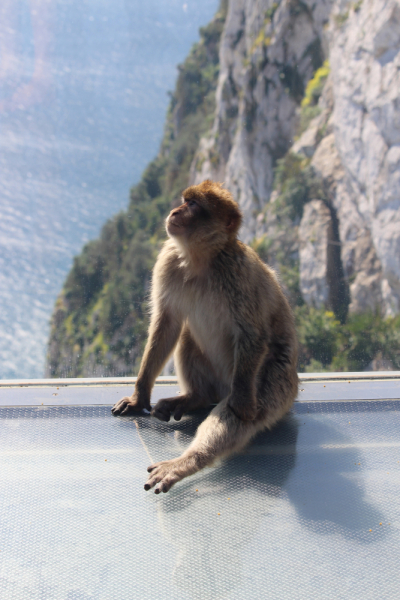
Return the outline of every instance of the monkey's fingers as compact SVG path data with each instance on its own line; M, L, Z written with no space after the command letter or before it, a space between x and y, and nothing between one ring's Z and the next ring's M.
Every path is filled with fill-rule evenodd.
M124 416L130 414L139 413L143 411L143 408L136 403L132 401L132 399L128 397L124 397L115 404L111 411L114 416Z
M123 408L119 404L114 405L114 406L111 410L111 411L114 416L118 416Z
M117 402L111 410L112 414L115 416L122 414L125 410L129 404L128 398L123 398Z

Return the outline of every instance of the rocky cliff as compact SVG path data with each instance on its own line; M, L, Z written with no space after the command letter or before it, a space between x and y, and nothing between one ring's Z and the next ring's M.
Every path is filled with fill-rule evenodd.
M320 201L307 208L300 223L300 288L306 302L317 306L349 303L350 311L378 310L389 316L400 311L400 55L400 4L395 0L363 0L358 2L330 1L304 2L289 0L274 5L270 1L232 0L230 5L221 43L216 115L212 129L201 141L191 172L191 181L198 182L207 177L223 180L239 200L246 217L242 237L247 241L264 234L271 237L269 222L263 216L274 186L274 171L278 159L289 151L303 156L321 181L324 198L305 198ZM316 116L295 143L294 138L301 130L302 109L312 108L304 102L306 86L324 60L328 60L330 72L319 98L313 98ZM311 238L310 228L328 227L331 233ZM328 251L334 244L340 248L340 252ZM345 277L340 285L336 278ZM332 275L336 267L337 277Z
M226 0L212 23L201 31L201 38L180 70L177 86L172 98L160 154L147 169L141 182L132 190L128 211L105 226L101 239L88 246L76 261L57 303L53 318L48 361L48 375L126 374L134 370L142 350L147 323L144 300L148 285L150 269L163 236L163 219L185 185L209 178L225 181L245 213L241 237L278 270L287 293L297 312L303 369L338 368L343 370L366 368L374 359L398 367L400 359L399 319L400 297L400 6L396 0L280 0Z

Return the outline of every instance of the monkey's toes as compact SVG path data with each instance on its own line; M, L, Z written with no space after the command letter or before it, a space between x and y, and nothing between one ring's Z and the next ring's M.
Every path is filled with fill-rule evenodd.
M158 401L151 414L155 417L162 421L167 422L171 421L170 420L172 414L177 422L182 418L186 408L186 404L182 397L178 398L173 398L163 399Z
M182 406L178 406L174 413L174 418L176 421L180 421L184 413L184 407Z
M160 420L165 422L169 422L171 413L168 409L168 407L161 407L157 408L157 404L156 407L151 411L151 415Z
M143 488L147 491L156 486L154 491L157 495L161 492L166 493L175 483L181 479L174 471L173 461L164 461L150 466L147 470L151 474Z

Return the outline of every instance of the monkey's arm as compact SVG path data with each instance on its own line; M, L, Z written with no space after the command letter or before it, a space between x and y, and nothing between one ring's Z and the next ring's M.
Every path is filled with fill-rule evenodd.
M174 349L179 337L182 327L182 323L180 319L170 311L165 309L156 311L152 318L149 330L149 334L141 364L133 395L130 397L125 397L116 403L111 412L116 416L128 414L132 412L139 412L145 409L151 411L150 401L151 391L156 378Z
M259 336L256 332L246 331L241 331L236 340L235 349L234 371L232 381L231 392L228 398L228 406L237 417L244 421L251 421L255 419L257 415L257 376L262 362L268 351L268 347L266 341L265 336Z

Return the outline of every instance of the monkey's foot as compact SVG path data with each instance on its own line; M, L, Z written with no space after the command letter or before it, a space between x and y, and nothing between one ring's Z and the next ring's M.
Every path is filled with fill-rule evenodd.
M156 495L162 492L166 493L175 483L181 480L188 475L192 474L193 470L189 469L185 458L180 457L178 458L153 464L146 470L151 474L143 488L147 491L156 486L155 491Z
M131 414L137 414L143 412L144 409L150 412L150 403L148 406L144 406L142 402L140 402L134 397L124 397L115 404L111 411L114 416L123 416Z
M153 409L151 413L152 415L162 421L169 422L172 414L173 414L175 420L179 421L185 412L187 412L191 407L188 395L178 396L159 400L156 405Z

